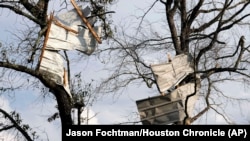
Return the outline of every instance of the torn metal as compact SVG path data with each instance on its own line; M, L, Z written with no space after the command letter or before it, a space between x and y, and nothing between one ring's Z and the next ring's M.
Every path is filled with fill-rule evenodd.
M55 50L77 50L88 55L91 55L95 50L97 46L97 43L95 39L94 39L89 31L90 30L85 29L81 27L77 26L78 28L78 34L73 33L66 30L65 29L58 26L53 23L52 23L48 41L47 44L46 49ZM100 27L96 27L95 30L99 33L101 33L101 29Z
M200 87L199 77L197 76L191 81L185 81L192 76L188 75L194 72L192 63L192 59L190 55L180 54L167 63L157 64L151 65L151 69L156 80L157 86L159 91L162 95L152 97L136 101L137 107L141 120L142 124L147 125L155 124L159 125L163 124L166 125L178 123L182 122L186 116L193 116L193 109L198 98L198 94ZM185 104L187 100L187 108ZM185 113L185 108L187 110Z
M58 85L63 86L65 90L68 94L71 98L72 97L70 91L68 83L67 72L64 66L64 60L62 56L58 52L58 51L51 50L47 50L45 49L43 53L42 60L40 64L39 71L43 72L44 76L45 75L53 81Z
M59 51L64 50L76 50L81 52L87 55L91 55L95 50L97 46L97 38L101 33L101 26L94 26L97 17L89 18L87 22L85 16L89 16L91 8L87 7L80 11L78 6L74 5L75 9L70 10L67 12L59 15L55 17L52 13L49 18L49 22L48 29L46 35L42 52L40 57L40 61L38 64L38 69L45 75L53 81L64 88L64 89L70 97L72 97L68 83L67 73L68 73L64 66L65 59L60 55ZM98 38L98 43L101 40ZM91 24L92 28L88 25ZM86 29L85 25L88 27Z
M175 56L172 61L168 63L156 64L151 65L151 69L153 73L156 80L157 85L158 89L161 93L165 93L166 91L172 87L176 86L189 74L194 72L193 66L191 62L192 62L190 55L182 54Z
M51 77L58 85L62 85L63 83L63 77L62 77L64 74L64 61L62 56L56 51L44 50L44 52L42 60L40 64L40 70L42 70L54 75L55 76Z
M46 47L46 49L57 50L77 50L84 53L88 55L91 55L95 50L97 46L97 42L96 40L91 33L89 29L84 28L85 24L84 23L80 18L75 9L72 9L72 10L54 17L51 26ZM101 32L101 27L99 26L95 26L97 27L93 27L96 33L100 36ZM83 11L85 16L87 16L90 12L90 8L86 7ZM96 23L96 18L90 18L90 23L94 25L95 21ZM58 21L62 26L57 25ZM68 29L63 28L68 26ZM76 32L71 32L74 31Z

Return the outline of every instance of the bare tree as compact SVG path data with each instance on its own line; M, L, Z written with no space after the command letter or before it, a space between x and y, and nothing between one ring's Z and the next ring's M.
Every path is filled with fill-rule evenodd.
M1 54L0 57L0 69L1 73L0 78L0 90L1 94L7 94L19 89L24 88L34 89L39 88L44 96L48 96L50 93L55 99L57 104L58 112L47 119L50 121L56 118L60 117L62 127L73 124L72 120L71 111L76 102L73 98L69 96L63 88L55 82L50 80L50 76L38 70L39 61L48 27L49 20L48 18L50 14L48 9L51 1L47 0L15 0L11 1L5 0L0 0L0 6L1 12L6 13L8 12L17 16L15 17L20 17L23 25L22 28L12 33L14 41L8 42L1 42L0 49ZM97 1L91 0L84 0L78 3L89 6L91 10L91 17L85 17L90 18L95 17L99 19L99 23L103 28L102 39L106 39L112 35L112 32L110 26L110 21L107 17L107 15L115 12L107 10L109 6L114 0ZM3 109L2 114L6 116L12 122L11 126L18 129L26 138L28 140L32 140L19 126L21 125L15 123L20 119L11 118ZM67 9L71 5L70 1L65 0L57 1L59 9L52 9L52 11L58 11ZM65 52L64 56L67 63L69 79L69 83L73 86L74 78L70 79L70 56ZM72 95L77 95L82 89L78 87L78 89L72 89ZM10 129L6 125L5 130ZM83 84L78 85L83 87ZM84 55L80 55L82 58Z
M249 59L250 47L247 35L246 29L249 29L250 11L248 10L250 2L241 0L236 1L230 0L221 1L213 0L185 1L187 0L156 0L146 9L144 9L144 15L135 18L140 19L133 28L131 22L129 27L124 28L120 26L122 33L114 37L110 47L99 52L105 55L110 55L110 59L114 65L110 70L112 73L108 78L103 81L99 89L102 92L110 93L111 92L117 93L130 85L139 84L144 84L150 88L156 87L156 81L150 68L150 64L155 63L151 60L158 60L158 62L163 62L167 60L167 53L173 56L181 54L189 54L192 56L195 70L194 74L199 74L201 81L200 97L203 97L204 105L194 117L187 117L191 123L208 111L211 110L221 115L227 123L233 123L228 118L224 109L228 102L239 101L249 103L248 99L235 96L226 95L219 89L218 85L228 81L233 82L241 82L248 87L250 83ZM156 24L147 19L148 14L153 13L163 19ZM136 29L133 31L127 32L129 28ZM221 98L227 102L217 101ZM243 30L242 34L236 31Z

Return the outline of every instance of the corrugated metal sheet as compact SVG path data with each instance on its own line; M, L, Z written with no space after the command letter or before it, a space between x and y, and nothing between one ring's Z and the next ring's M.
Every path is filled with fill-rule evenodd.
M177 122L183 121L186 115L184 109L185 111L185 101L187 96L195 92L194 90L195 84L193 83L188 83L178 88L172 92L164 96L161 95L148 98L136 101L137 107L140 115L141 121L143 125L153 124L162 125L166 125L171 124ZM194 105L196 101L198 96L196 95L188 100L188 115L192 114Z
M83 21L75 9L72 9L64 13L60 14L55 17L51 16L51 24L47 34L42 54L40 59L39 70L43 72L46 76L47 74L51 80L64 87L65 91L71 96L69 86L67 82L67 71L65 71L64 62L64 58L57 52L63 50L77 50L84 53L88 55L92 54L96 48L97 42L89 30L81 26L85 25ZM86 6L82 11L85 17L90 15L90 8ZM93 26L96 21L96 17L88 18L88 22ZM94 29L99 36L101 33L101 27L94 27Z
M82 26L86 25L84 23L74 8L64 13L60 14L53 18L57 20L65 26L66 26L73 30L78 32L77 34L72 32L68 31L52 22L51 28L49 33L49 37L47 42L46 49L55 50L77 50L82 52L88 55L92 54L95 50L97 46L97 42L89 30L82 27ZM90 9L91 8L87 7L82 10L86 18L90 13ZM101 28L99 25L98 27L94 27L95 32L100 36L101 32ZM96 18L95 17L93 18L89 18L88 20L90 24L94 24L96 22Z
M63 28L58 26L53 23L52 23L50 31L49 36L46 47L46 49L55 50L77 50L82 52L88 55L92 54L95 51L97 44L96 40L92 35L89 30L79 27L78 28L80 29L76 30L76 31L80 32L77 34L67 31ZM101 31L101 27L95 27L96 32L100 35Z
M181 97L177 99L171 99L168 94L164 96L158 95L160 96L151 97L149 98L136 101L137 106L141 120L142 124L145 125L165 125L172 124L172 123L180 121L184 116L185 115Z
M165 93L166 91L172 87L177 85L178 84L189 74L193 72L194 72L191 62L191 57L188 55L184 54L180 54L180 55L175 56L172 61L168 63L156 64L151 65L151 68L157 83L158 88L161 93Z
M63 57L56 51L54 51L44 50L44 52L41 63L40 64L40 70L46 71L52 74L55 74L56 78L57 78L55 82L56 82L60 85L64 84L63 83L63 82L64 68ZM58 78L59 77L61 78Z
M62 56L56 51L50 50L44 50L44 51L40 65L40 66L39 70L44 73L44 75L48 76L50 79L59 85L63 86L65 90L71 98L71 94L70 91L69 86L67 83L68 80L66 78L66 81L64 76L67 75L64 68L64 60Z

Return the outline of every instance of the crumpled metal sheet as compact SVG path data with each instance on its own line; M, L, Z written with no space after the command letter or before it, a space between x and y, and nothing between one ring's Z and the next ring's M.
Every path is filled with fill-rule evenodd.
M79 29L75 31L78 31L78 34L77 34L67 31L63 28L58 26L53 23L52 23L50 31L48 40L46 45L46 49L55 50L77 50L87 55L91 55L95 50L97 46L97 42L96 40L88 29L83 29L85 28L78 27ZM101 27L95 27L96 32L100 35L101 31Z
M170 97L173 99L177 99L175 98L181 97L183 105L185 106L185 102L187 97L188 96L190 95L195 93L195 96L194 94L193 96L188 99L187 108L187 112L189 116L192 116L193 114L193 110L196 102L199 96L198 97L199 91L199 87L194 84L196 83L188 83L186 84L181 86L176 89L170 93ZM196 93L195 92L195 88L196 89Z
M53 18L51 23L47 41L45 41L46 44L42 54L41 59L39 66L39 70L43 72L46 76L47 74L51 80L64 87L65 91L71 96L69 86L66 82L65 77L68 74L65 70L63 57L59 53L60 50L77 50L88 55L92 54L96 48L97 44L96 40L90 32L89 30L83 27L85 25L81 18L78 14L74 8L66 12L58 15ZM89 7L87 5L82 11L85 17L89 16L91 12ZM96 17L88 18L89 23L93 26L96 21ZM101 33L101 27L97 26L99 27L94 27L94 29L99 36ZM65 29L65 27L71 29L70 31ZM59 23L64 26L60 26L55 22ZM70 32L73 30L74 32Z
M88 55L92 54L95 50L97 46L97 42L96 40L88 29L81 27L85 25L81 18L78 14L75 9L72 9L64 13L58 15L53 18L57 20L65 26L66 26L73 30L78 32L77 34L72 32L68 31L52 22L48 40L47 42L46 49L55 50L77 50ZM85 17L89 16L90 14L90 9L91 8L87 7L82 10ZM100 37L102 27L101 29L100 25L93 28ZM92 25L97 21L96 17L92 17L94 18L88 18L89 23Z
M151 69L153 73L157 83L157 86L160 92L163 93L164 93L169 89L177 85L189 74L194 72L194 70L191 63L192 61L190 56L185 54L182 54L175 56L172 61L168 63L156 64L151 65Z
M53 74L55 74L61 77L63 77L64 73L64 61L62 56L56 51L44 50L43 57L42 55L42 60L40 64L40 70L43 70L49 72ZM62 86L62 82L58 80L57 82L61 82L60 86L61 84Z
M59 85L63 86L65 90L71 98L71 92L70 94L69 85L64 82L69 80L64 80L64 75L68 75L66 74L65 73L64 64L64 60L62 56L56 51L51 50L47 50L45 49L43 53L42 60L41 60L39 69L44 75L48 76L49 79L53 81Z

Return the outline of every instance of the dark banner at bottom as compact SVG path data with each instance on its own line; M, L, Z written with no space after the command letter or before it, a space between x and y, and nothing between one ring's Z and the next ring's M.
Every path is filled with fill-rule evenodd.
M169 137L173 138L184 137L200 138L216 137L216 139L221 139L243 141L249 141L250 125L185 125L187 126L179 125L74 125L63 128L62 137L63 141L73 140L76 141L80 140L85 137L135 137L139 136L144 137Z

